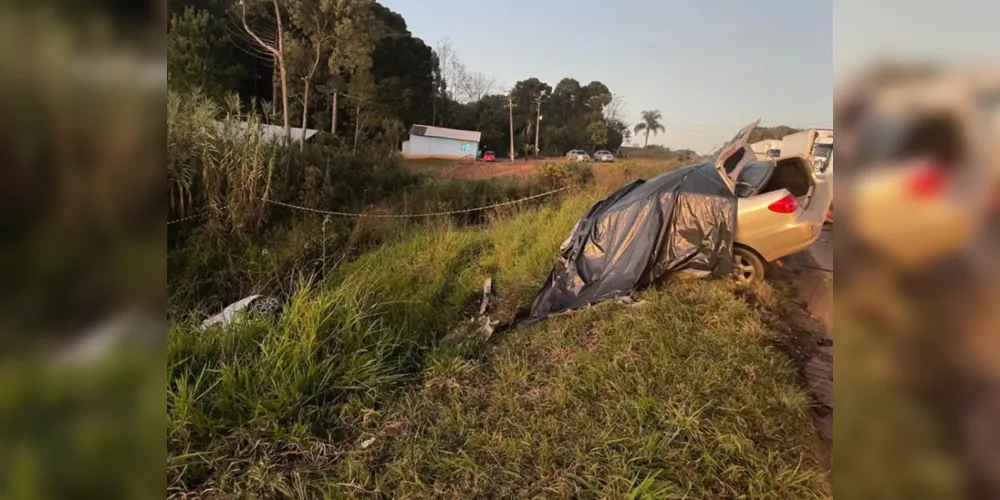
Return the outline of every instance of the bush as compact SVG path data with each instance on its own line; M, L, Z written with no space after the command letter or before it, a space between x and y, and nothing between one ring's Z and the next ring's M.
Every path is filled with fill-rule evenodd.
M593 168L588 164L576 162L546 161L535 167L535 175L539 178L541 183L551 189L555 189L573 186L581 186L589 183L593 180L595 176Z
M409 214L453 211L486 206L536 194L548 188L533 177L496 180L441 179L431 173L411 172L392 157L351 153L331 137L318 137L302 148L295 142L291 147L263 136L258 118L243 116L235 98L224 108L200 94L182 96L171 92L168 102L168 204L170 221L203 213L200 218L168 227L168 287L170 307L175 312L216 309L249 294L273 289L301 272L310 275L336 267L336 263L431 219L331 217L267 203L262 198L320 210L354 213ZM487 210L447 216L457 224L477 224L487 220Z

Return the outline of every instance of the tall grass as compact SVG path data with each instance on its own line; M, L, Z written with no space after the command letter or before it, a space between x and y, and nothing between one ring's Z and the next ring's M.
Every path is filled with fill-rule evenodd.
M218 106L207 96L199 94L181 96L170 91L167 101L168 150L167 177L170 188L169 205L172 214L182 217L189 215L194 209L225 206L225 210L213 211L213 217L227 217L232 227L239 229L260 224L265 214L265 200L270 194L272 180L276 167L288 165L289 148L280 142L269 139L261 131L262 120L253 113L243 114L237 96L231 96L225 107Z
M168 286L171 310L214 310L245 295L288 283L290 276L328 271L367 248L402 235L430 221L448 220L460 224L478 224L487 220L487 212L474 212L434 218L398 219L331 217L266 203L268 199L320 210L369 214L404 214L452 211L495 204L540 193L550 186L535 176L490 180L441 179L429 173L412 172L393 160L373 161L364 157L345 154L327 141L318 141L302 150L265 137L260 130L260 119L244 113L235 97L222 107L202 95L168 95L168 204L171 220L202 213L202 217L168 227Z
M298 281L279 318L271 322L262 318L226 329L198 331L190 321L171 322L168 347L168 479L171 493L260 497L275 496L505 498L524 496L624 497L630 493L715 498L745 494L765 498L815 498L826 493L812 455L805 395L794 384L794 371L782 354L771 350L761 319L721 282L682 284L668 292L648 292L645 304L633 309L611 304L505 335L494 348L472 332L472 318L484 278L493 277L499 299L490 314L506 320L530 303L566 235L596 193L582 193L532 209L513 209L492 215L482 226L468 226L447 220L436 221L347 262L319 281Z

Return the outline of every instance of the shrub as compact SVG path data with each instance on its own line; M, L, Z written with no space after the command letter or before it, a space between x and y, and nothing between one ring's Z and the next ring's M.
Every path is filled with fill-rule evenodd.
M595 174L593 168L588 164L577 162L546 161L537 166L534 171L540 182L551 189L555 189L577 185L580 186L590 183L594 178Z

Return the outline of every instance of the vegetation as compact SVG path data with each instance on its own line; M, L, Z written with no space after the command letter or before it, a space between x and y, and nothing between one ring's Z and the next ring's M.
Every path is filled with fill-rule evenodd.
M484 279L494 278L497 297L489 317L508 325L529 306L563 239L589 205L635 177L649 177L678 163L592 165L567 162L543 162L532 176L508 181L450 181L399 167L391 158L339 153L336 145L316 144L301 148L265 139L256 128L240 129L238 101L226 111L202 95L181 100L172 94L168 108L169 177L174 210L181 214L193 207L226 207L208 211L198 226L171 229L167 384L168 494L176 495L271 497L283 496L504 498L521 494L561 496L719 498L747 493L761 498L821 498L829 493L814 447L807 399L789 359L779 351L758 304L740 301L728 282L678 282L641 294L638 307L609 303L484 341L473 319ZM331 218L274 207L263 200L272 197L311 207L372 213L460 208L571 185L575 190L534 204L422 221ZM200 331L197 323L207 312L252 291L280 296L284 308L277 318L255 318L231 327Z
M644 147L648 145L648 139L651 132L654 136L659 132L666 130L660 122L662 116L659 110L648 110L641 113L641 121L635 125L634 130L635 134L644 133Z
M508 326L529 307L565 236L592 203L637 177L651 177L688 159L683 153L654 162L599 165L561 161L539 163L531 174L488 180L440 179L440 161L400 162L395 155L406 126L419 123L481 130L484 146L504 156L506 144L516 144L523 156L535 151L553 156L578 147L617 149L631 134L663 131L659 111L644 112L642 128L624 122L624 102L600 82L521 80L504 92L486 76L466 70L446 40L433 50L409 32L401 16L369 0L250 0L234 4L206 1L171 4L170 46L184 54L171 67L166 139L169 218L185 220L168 226L167 479L170 496L247 497L509 498L514 496L639 498L690 497L818 498L830 494L815 453L805 393L766 323L774 293L764 286L754 300L741 300L728 282L672 282L663 290L646 290L635 307L611 303L485 339L476 314L484 280L495 280L489 318ZM278 317L254 317L226 328L199 329L203 316L253 292L278 296L283 308ZM260 131L264 122L321 129L310 143L274 139ZM485 210L410 218L373 216L441 212L486 206L559 188L571 188L544 199ZM233 69L218 79L197 69L214 64ZM230 39L198 40L225 27Z
M563 238L592 201L630 176L643 174L636 165L599 167L597 184L576 195L532 209L495 214L485 225L464 227L441 221L367 253L318 279L296 281L279 319L259 318L224 330L198 331L193 321L179 315L170 324L168 339L168 479L170 492L264 497L283 496L503 498L521 496L665 497L715 498L747 494L763 498L818 498L829 494L814 454L806 397L787 358L772 347L775 340L754 305L735 299L728 282L680 282L642 294L640 306L609 304L509 333L485 343L468 320L474 313L484 278L493 277L498 297L490 316L508 322L531 302Z
M625 147L621 150L626 154L629 159L645 159L668 160L675 160L683 162L689 162L700 157L696 152L688 149L673 150L667 147L659 145L650 145L641 148L635 147Z
M801 129L794 128L783 125L778 125L780 126L768 127L759 126L752 132L749 138L749 142L752 143L767 139L776 140L780 140L787 135L800 131Z
M370 146L378 138L390 140L396 150L407 126L417 123L480 131L483 135L481 145L507 157L510 142L510 117L505 107L509 96L490 77L466 69L446 39L434 50L409 32L402 16L371 0L328 1L324 0L251 0L229 4L216 0L185 0L170 3L171 17L167 36L170 50L169 86L177 92L188 93L197 88L221 104L229 91L239 94L245 108L260 111L269 122L326 131L353 150ZM559 155L570 149L582 147L617 149L631 130L624 120L624 104L600 81L584 85L568 77L551 86L533 77L512 85L514 142L523 156L533 151L540 108L545 117L538 132L540 154Z
M266 138L259 130L253 117L248 118L249 127L242 128L238 102L232 98L228 108L220 107L203 95L181 97L172 93L168 96L167 139L169 151L167 166L169 214L173 221L197 215L197 219L168 227L168 285L170 308L183 311L216 309L268 286L283 286L282 279L303 270L314 272L384 241L389 236L417 226L421 220L324 217L267 202L273 200L319 210L369 214L441 212L490 205L588 181L594 174L582 165L569 167L566 173L490 180L459 180L438 178L435 170L406 168L390 157L350 154L319 142L302 149ZM461 224L485 222L489 213L471 212L448 217L453 222Z
M579 162L547 161L536 166L534 172L544 185L553 189L557 189L565 186L580 185L587 185L594 177L594 171L589 165Z

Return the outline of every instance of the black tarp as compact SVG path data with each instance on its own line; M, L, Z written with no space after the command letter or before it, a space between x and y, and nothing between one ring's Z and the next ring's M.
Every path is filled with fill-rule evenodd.
M647 286L668 274L683 270L705 275L721 276L729 274L732 268L737 199L716 170L714 163L710 161L677 169L646 181L634 181L593 206L579 221L561 250L560 258L534 302L526 323L532 323L553 314L624 295Z

